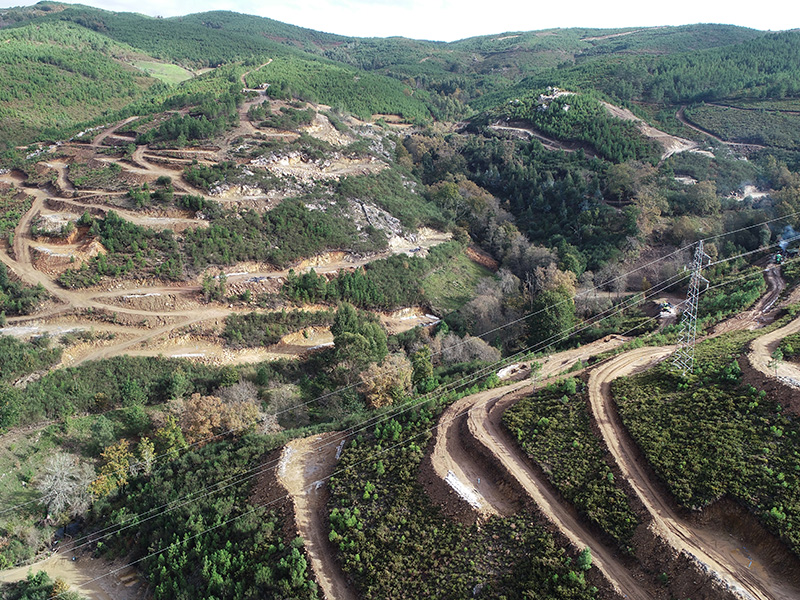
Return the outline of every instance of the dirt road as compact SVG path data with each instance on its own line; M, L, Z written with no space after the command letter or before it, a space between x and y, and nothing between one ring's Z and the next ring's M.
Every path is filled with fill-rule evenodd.
M109 136L113 134L119 129L125 125L139 118L138 116L133 116L127 118L111 127L105 129L94 138L91 144L92 147L97 148L101 147L105 139Z
M522 135L539 141L547 150L556 151L563 151L569 153L574 152L580 148L580 144L564 142L545 136L531 127L521 123L499 123L489 126L489 129L496 131L504 131ZM596 154L590 150L583 148L586 155L592 157L596 157Z
M594 563L616 590L630 598L650 598L613 553L583 525L573 507L564 504L550 485L539 477L519 451L516 442L508 436L502 424L502 414L510 406L532 391L532 383L525 379L509 386L465 397L449 407L441 417L431 458L435 472L453 488L471 491L478 504L473 506L479 513L507 515L513 512L513 502L496 483L496 476L465 447L459 429L466 425L469 437L500 461L507 471L535 502L542 512L566 537L578 549L590 547ZM625 340L615 336L583 347L555 354L545 359L540 372L542 379L558 375L580 361L620 345ZM526 374L525 366L521 365L520 373Z
M337 451L344 438L338 431L291 441L284 448L277 474L280 482L292 497L297 527L304 540L306 549L311 561L311 565L324 596L328 600L357 600L357 596L348 584L344 575L335 559L335 551L328 539L327 516L326 504L328 492L324 482L333 472L337 459Z
M54 554L47 558L34 564L0 572L0 582L12 583L24 580L30 572L46 571L52 579L61 579L71 586L72 591L76 591L92 600L142 600L147 597L147 586L132 567L127 568L109 575L118 565L84 555L72 560L72 554Z
M715 326L712 330L709 337L715 337L725 333L747 329L752 330L765 326L773 321L775 315L770 314L786 285L780 273L780 268L776 266L770 266L763 271L767 286L767 291L756 303L751 309L739 313Z
M772 354L778 346L784 337L800 332L800 316L784 327L759 337L752 342L751 349L747 356L753 368L770 377L776 377L786 384L796 388L800 388L800 366L795 363L786 361L773 361Z
M709 528L705 529L692 526L682 519L654 485L643 466L637 460L637 449L624 428L613 406L609 385L614 379L650 368L673 352L675 347L645 347L628 352L591 371L589 382L590 404L595 421L614 459L653 519L652 529L674 547L690 555L717 575L731 591L743 598L754 598L760 600L788 600L800 597L800 590L789 583L765 560L760 560L753 550L758 544L737 540L724 531ZM744 547L751 549L743 552Z
M620 119L634 122L637 126L644 136L654 140L662 146L663 150L661 157L662 161L674 154L687 151L697 151L700 145L696 142L669 134L651 126L635 115L628 109L618 107L606 102L602 103L610 114Z
M225 352L218 348L195 351L191 348L164 347L158 344L148 347L148 342L191 325L222 320L230 313L243 312L246 308L211 304L205 305L191 299L202 291L198 283L188 282L167 286L157 281L149 286L131 286L125 283L116 290L66 289L59 286L51 269L46 273L38 269L31 249L38 248L37 256L65 256L78 250L76 245L36 242L31 235L31 223L38 214L60 214L59 208L78 215L87 210L96 214L108 212L113 207L96 201L100 197L120 194L99 190L84 191L77 196L61 187L59 193L73 196L69 198L53 196L47 191L25 186L24 180L16 173L0 174L0 180L22 189L33 198L32 206L21 218L16 228L11 254L0 250L0 261L28 285L41 284L55 301L36 314L8 318L9 325L18 327L24 324L29 330L28 335L61 328L64 316L72 314L67 320L69 328L119 334L119 326L93 318L82 319L75 315L85 311L125 317L129 326L131 319L139 322L138 334L129 328L114 340L95 345L86 344L70 349L68 364L75 365L87 361L128 353L142 355L177 355L228 364L248 363L261 359L296 356L307 351L305 347L285 345L275 349L262 349L258 352ZM319 273L334 273L355 268L394 254L414 254L446 241L451 235L432 231L420 231L416 238L408 239L392 237L388 251L370 256L352 255L342 252L325 253L301 262L295 269L298 273L314 267ZM127 220L144 226L177 230L207 226L207 222L182 216L150 215L122 209L114 209ZM288 276L289 270L246 272L234 265L228 284L248 287L251 281L270 280L279 282ZM168 173L145 161L143 145L137 149L135 159L139 166L126 168L154 176ZM122 297L130 298L132 294L150 297L169 295L172 302L140 304L122 301ZM434 322L437 318L417 315L414 322L422 323ZM395 325L402 330L409 326L401 317ZM198 191L187 184L180 184L188 192ZM66 165L60 165L59 176L63 176Z

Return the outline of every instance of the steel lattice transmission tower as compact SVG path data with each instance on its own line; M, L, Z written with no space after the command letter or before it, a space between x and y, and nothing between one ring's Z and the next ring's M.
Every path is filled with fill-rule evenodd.
M709 281L702 276L702 270L706 260L710 261L710 257L704 252L703 240L700 240L691 265L691 276L687 294L686 307L682 314L681 327L678 343L678 348L673 355L672 362L674 366L682 371L684 375L693 371L697 325L697 314L701 283L705 283L707 288Z

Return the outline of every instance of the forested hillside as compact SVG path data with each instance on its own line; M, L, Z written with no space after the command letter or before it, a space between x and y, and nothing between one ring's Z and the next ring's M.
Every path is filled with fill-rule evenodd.
M736 588L756 598L799 597L796 419L797 290L800 217L800 34L718 25L507 32L451 42L338 36L224 10L160 19L50 1L0 11L0 573L0 597L228 598L551 598L555 600L732 600ZM701 239L704 252L697 320L696 372L683 375L665 359L679 340L693 253ZM611 380L634 369L650 369L612 384Z
M65 24L44 24L34 27L0 30L0 78L3 84L0 94L0 136L4 142L30 139L45 132L58 131L125 107L157 89L157 82L126 63L142 56L140 51L78 26Z
M622 54L614 57L601 57L597 60L586 61L532 77L515 86L516 93L533 88L555 85L569 89L600 90L621 100L640 100L659 103L715 101L730 98L773 98L795 97L799 92L797 66L800 53L800 33L791 31L770 34L718 48L709 48L697 51L686 51L654 56Z

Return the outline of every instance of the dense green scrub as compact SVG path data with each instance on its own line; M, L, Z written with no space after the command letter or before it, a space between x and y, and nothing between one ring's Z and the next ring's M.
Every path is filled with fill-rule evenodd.
M224 183L232 186L239 184L257 185L263 190L276 189L280 183L279 179L267 171L258 171L249 176L234 161L225 161L211 165L198 164L186 167L183 176L188 182L197 187L208 191L214 187ZM208 204L219 206L214 200L203 199L199 197L192 201L198 206L192 210L202 210L210 220L222 215L220 211L215 210L215 215L208 214Z
M187 263L199 270L210 264L228 264L245 260L268 261L280 267L287 266L291 261L330 249L346 248L355 251L382 250L386 245L386 238L381 232L368 227L366 240L361 237L354 223L342 212L332 209L328 211L310 210L299 200L290 199L283 202L272 211L262 214L253 211L237 214L231 213L215 221L207 228L187 231L184 235L184 246Z
M302 539L293 537L291 502L259 503L253 499L254 478L246 477L254 466L265 461L268 453L278 448L282 442L261 436L248 436L237 442L218 442L187 453L149 475L134 479L107 502L94 505L94 517L100 526L124 522L146 514L136 525L136 536L127 531L105 543L112 554L126 556L128 560L144 557L141 566L151 584L155 600L205 598L232 599L259 598L317 599L317 590L309 572ZM220 490L209 493L203 491L220 481ZM282 490L266 491L270 495L282 496ZM277 483L267 481L261 485L277 487ZM172 510L160 509L174 502ZM176 502L190 495L191 501Z
M54 581L43 570L36 573L30 572L25 580L12 584L0 583L0 596L6 600L45 600L57 597L64 600L82 600L84 597L74 592L65 591L61 584Z
M352 113L363 119L368 119L375 113L397 114L408 120L427 120L430 114L423 102L416 98L413 90L396 80L327 61L310 59L297 56L276 57L270 64L247 75L248 87L255 87L263 83L269 83L268 94L273 97L282 98L298 97L304 100L326 104Z
M414 179L395 166L374 174L344 177L333 185L332 190L337 198L355 200L361 202L370 202L383 209L399 220L404 228L415 229L424 225L437 228L442 226L443 218L441 210L432 202L426 202L422 195L416 191L417 183Z
M4 82L0 94L0 136L5 142L24 141L40 131L56 130L74 126L100 116L110 110L119 109L144 96L158 82L122 62L126 59L139 54L136 50L76 25L63 23L53 24L44 23L39 25L8 29L0 32L0 78Z
M48 337L36 338L30 343L24 343L13 337L0 335L0 355L2 359L0 363L0 381L10 381L18 377L40 370L48 368L57 362L61 356L61 350L57 348L51 348Z
M27 424L47 418L61 418L78 413L101 411L111 407L162 403L174 396L194 392L206 393L219 385L223 376L219 371L186 361L170 361L158 358L121 356L102 361L92 361L82 365L54 371L20 389L8 388L8 394L0 395L0 428L9 428L20 423ZM10 342L13 353L24 352L28 361L32 360L34 349L18 349L19 343ZM51 356L40 351L35 355L40 362L50 360Z
M148 144L154 142L162 142L175 141L179 147L191 140L208 139L218 135L239 123L238 107L243 103L244 97L239 90L239 86L234 84L229 91L207 99L185 116L174 114L167 120L155 128L137 137L136 144Z
M69 165L68 174L68 178L76 188L107 189L117 191L121 189L125 182L119 181L122 168L118 163L112 163L103 165L96 168L92 168L86 163L73 162Z
M330 522L330 541L339 548L338 555L344 570L353 580L360 595L374 599L393 598L470 598L477 589L482 597L507 598L594 598L596 591L585 583L584 574L527 512L508 518L493 518L480 525L466 526L449 519L430 500L418 482L417 473L439 409L429 406L378 424L373 436L360 436L343 450L338 473L331 479Z
M34 310L38 304L48 298L48 294L42 285L38 284L33 287L25 285L18 281L13 281L9 276L7 268L4 264L0 264L0 314L9 315L19 315L28 314Z
M609 535L623 548L627 548L639 522L624 492L615 481L603 449L590 426L591 420L587 406L588 392L584 383L575 379L569 379L553 384L533 395L518 402L504 413L503 422L516 438L527 455L542 468L550 481L583 515Z
M33 198L27 195L21 190L11 187L11 188L0 192L0 239L7 239L10 243L13 239L13 233L21 218L30 208L32 204Z
M784 359L795 360L800 354L800 333L796 333L785 337L781 341L778 347Z
M97 236L108 253L99 255L84 263L77 269L68 269L59 276L58 280L60 284L68 288L85 287L96 284L105 276L118 277L131 273L150 273L156 276L179 281L184 275L183 259L178 242L172 232L166 229L159 232L127 221L111 210L104 219L94 219L86 215L79 221L80 225L90 224L90 234Z
M552 99L540 100L539 90L530 95L515 99L497 108L496 113L512 120L526 120L543 133L561 140L585 142L605 158L613 162L623 162L627 160L654 160L658 154L658 149L654 142L645 138L633 122L623 120L612 116L597 98L587 94L577 94L563 95Z
M686 111L686 115L693 123L727 141L778 147L779 148L796 149L800 148L800 116L772 111L745 110L729 107L710 105L699 105Z
M718 322L728 316L746 309L754 303L766 292L767 286L761 268L753 268L745 271L744 275L740 273L714 278L714 284L721 287L712 288L702 294L698 307L698 316L702 319L707 319L713 322Z
M87 217L78 224L91 224L90 235L97 235L109 254L101 254L75 269L68 269L58 279L66 287L84 287L96 284L105 276L118 277L130 274L150 274L164 279L179 280L185 278L187 267L199 271L210 265L226 265L245 260L267 261L282 267L297 259L330 249L346 248L357 252L381 250L386 247L386 237L379 231L369 227L361 234L351 220L338 210L311 211L298 200L287 200L268 213L260 214L251 210L244 213L214 211L217 217L209 227L186 231L180 240L169 229L160 232L131 223L110 211L104 220ZM202 208L203 203L190 200L185 203Z
M530 90L553 85L572 90L599 90L622 100L638 99L659 103L704 102L717 101L728 98L780 98L797 96L800 91L797 84L800 59L800 35L795 30L765 35L721 47L692 51L689 47L684 51L671 54L602 56L595 60L582 61L571 67L550 70L542 74L535 75L500 93L495 97L515 98ZM625 38L620 38L617 43L625 44ZM480 102L486 107L486 99Z
M224 330L222 335L229 344L239 347L253 347L266 346L277 343L285 335L302 329L309 326L329 326L333 321L334 312L330 311L307 312L295 310L290 312L284 311L279 312L239 314L232 314L226 317Z
M765 392L742 383L739 363L749 340L757 335L752 332L740 332L697 344L695 373L685 379L665 362L643 374L616 380L612 385L613 395L624 423L653 467L680 504L689 508L702 508L727 494L745 505L770 529L786 541L795 553L800 554L800 450L797 442L800 425L796 416L784 413L781 405L767 397Z

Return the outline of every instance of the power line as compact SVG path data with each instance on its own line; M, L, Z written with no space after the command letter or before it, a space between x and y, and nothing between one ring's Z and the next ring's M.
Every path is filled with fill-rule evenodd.
M529 314L479 335L474 337L481 337L500 330L513 324L526 320L543 312L549 308L558 306L599 289L602 286L598 285L569 299L565 299L554 304ZM199 445L245 429L254 425L257 421L202 438L185 447L185 451ZM351 384L302 403L277 411L275 415L294 410L331 396L336 393L355 388L359 384ZM635 269L629 271L603 284L606 285L668 258L687 249L692 245L688 245L660 258L651 261ZM768 246L717 261L713 265L722 263L765 250L780 244L780 242ZM40 502L48 496L42 498L25 502L0 511L1 515L24 506ZM155 460L167 457L175 457L175 452L167 452L155 457ZM114 410L124 410L124 408L116 408L106 412L110 412ZM467 342L463 341L455 345L456 347ZM761 224L756 224L743 229L750 228ZM728 234L721 234L714 237L720 237ZM675 283L664 286L669 287Z
M178 542L174 542L145 556L109 571L77 586L79 588L87 586L94 582L163 553L182 544L193 540L200 536L225 526L241 518L254 514L260 510L291 498L291 494L288 493L218 524L208 528ZM398 443L379 450L359 461L352 463L349 467L360 465L373 460L378 456L400 447L409 442L419 438L437 428L443 426L440 422ZM338 475L346 473L346 468L341 468L319 479L320 482L327 481ZM468 413L474 406L457 413L448 422L453 421ZM632 331L639 327L638 325L624 333ZM647 317L647 320L655 320L655 317ZM61 597L65 592L54 597Z
M602 286L598 285L569 299L562 300L557 303L533 312L473 337L482 338L510 326L524 321L542 313L552 307L556 307L597 290ZM351 384L301 403L290 406L274 413L275 416L295 410L327 398L341 392L356 388L359 384ZM199 439L188 445L183 451L187 451L202 444L224 437L229 434L249 428L259 421L255 421L250 423ZM675 255L691 246L682 248L621 275L601 285L606 285ZM18 504L0 511L1 515L31 504L38 503L49 496L44 497ZM169 457L175 458L175 451L163 453L154 457L155 461ZM96 416L119 410L127 410L124 406L97 413L91 413ZM453 344L454 348L466 344L466 340ZM434 355L442 354L439 352Z
M682 274L676 274L670 278L653 286L646 295L630 297L622 304L602 312L610 314L600 318L601 313L580 327L576 327L570 332L559 333L526 348L511 356L491 364L446 386L419 398L416 402L399 406L396 412L371 417L364 422L340 432L344 436L350 436L373 427L438 397L443 397L446 393L475 381L514 359L525 355L533 351L539 351L592 327L598 323L616 315L660 292L664 288L674 284L676 279L686 277ZM91 533L72 542L72 549L76 549L118 533L130 527L127 523L139 524L156 516L184 506L189 503L237 484L268 470L279 461L275 460L259 465L239 474L227 478L178 499L165 503L146 512L132 517L126 522L116 524ZM88 542L80 543L88 538Z
M668 287L673 284L673 279L685 276L678 274L648 290L649 296L634 297L628 305L606 310L611 313L600 319L586 323L581 327L569 332L557 334L547 339L532 345L507 358L489 365L431 394L425 395L413 403L401 405L396 412L384 415L373 422L371 418L358 429L353 427L340 433L347 438L360 431L364 431L434 399L442 397L450 391L478 380L501 365L509 362L509 358L521 357L533 351L539 351L588 329L600 322L623 312L632 306L639 304L662 291L659 287ZM268 463L256 466L240 474L235 475L183 497L166 503L130 518L127 522L134 525L128 525L124 522L91 533L74 541L71 550L75 550L120 532L131 527L186 505L209 495L238 484L269 470L280 461L274 460ZM333 443L333 442L320 446L317 451ZM207 490L217 485L217 489ZM90 540L79 544L84 539ZM637 325L631 331L641 326ZM228 484L220 486L223 482Z
M709 284L708 280L700 274L707 258L710 262L710 257L704 252L704 244L702 239L698 244L691 267L691 276L687 295L686 306L682 314L681 327L678 343L678 348L673 356L673 364L685 374L693 372L694 360L694 351L697 327L697 314L701 283Z
M511 325L528 319L541 313L550 308L572 301L582 295L585 295L599 289L602 286L596 286L591 289L576 295L572 298L563 300L548 307L546 307L486 332L474 337L481 337L500 330ZM604 283L603 285L613 282L677 254L692 246L688 245L658 259L655 259L641 266ZM184 449L187 451L198 445L250 427L256 422L253 422L241 427L235 428L197 440ZM336 393L340 393L345 390L355 388L358 384L351 384L351 385L341 388L305 402L282 410L275 413L275 415L297 409L330 396ZM764 251L780 244L780 242L768 246L760 248L720 260L711 264L715 265L733 260L758 252ZM48 497L48 494L41 498L21 503L0 511L0 515L4 514L30 504L39 503ZM764 224L765 223L759 223L724 234L720 234L712 237L717 238ZM174 451L157 456L155 460L170 456L175 457ZM124 408L116 408L110 410L124 410ZM456 346L467 342L463 341L455 345ZM784 218L792 215L787 215L779 218ZM778 220L779 219L773 219L767 222ZM664 286L668 287L674 283Z
M238 519L252 514L265 507L290 498L291 494L287 494L229 519L222 523L213 526L179 542L174 542L167 546L129 563L123 566L107 572L100 576L86 582L76 587L83 587L107 576L118 572L171 549L182 543L190 541L204 534L224 526ZM441 426L441 422L426 430L398 443L381 450L349 466L355 466L374 459L376 455L382 454L394 449L431 431L437 427ZM717 288L722 286L727 285L752 276L749 272L743 276L716 285L709 289ZM337 475L345 472L345 469L339 469L329 475L322 478L318 481L325 481ZM415 408L421 404L430 400L430 397L420 402L404 408L403 412ZM462 416L475 407L472 407L459 413L451 418L454 420ZM562 341L576 334L579 330L568 334L561 339ZM638 328L639 324L627 331L632 331ZM654 320L656 317L647 317L646 320ZM616 312L602 319L613 317ZM532 346L520 352L527 352ZM582 330L591 325L587 325ZM555 342L551 342L548 347ZM496 365L503 361L498 361ZM646 298L642 297L642 301ZM326 447L324 445L319 448Z

